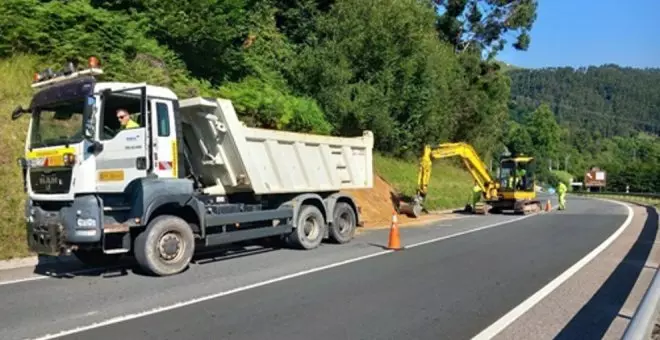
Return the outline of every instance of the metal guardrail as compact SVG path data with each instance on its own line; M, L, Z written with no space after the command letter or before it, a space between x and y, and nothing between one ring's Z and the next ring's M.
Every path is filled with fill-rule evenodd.
M660 314L660 270L657 270L651 282L624 333L622 337L623 340L641 340L651 339L652 332L658 322L658 318ZM660 194L654 193L632 193L610 192L597 192L593 193L581 192L575 194L587 196L616 196L633 198L660 199Z
M630 193L622 192L571 192L572 194L581 195L590 195L594 196L603 195L617 196L628 197L635 198L633 197L650 198L655 198L660 199L660 193L650 193L628 192Z

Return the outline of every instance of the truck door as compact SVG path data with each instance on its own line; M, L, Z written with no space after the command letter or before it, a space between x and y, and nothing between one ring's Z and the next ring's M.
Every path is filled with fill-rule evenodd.
M172 101L161 99L151 99L149 104L152 124L150 129L153 143L153 163L154 173L161 178L177 178L177 151L176 130L173 123L174 121Z
M97 138L103 145L103 150L96 155L96 167L97 173L96 180L97 192L116 193L123 192L126 186L135 179L145 177L151 164L149 154L147 129L146 100L146 87L139 87L109 92L104 92L101 96L101 108L97 132ZM118 116L123 114L117 112L121 109L125 110L137 127L123 127Z

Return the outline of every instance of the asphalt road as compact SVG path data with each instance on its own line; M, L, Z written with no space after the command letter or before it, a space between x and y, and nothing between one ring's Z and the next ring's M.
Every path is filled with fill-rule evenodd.
M347 245L325 245L313 251L279 250L255 252L231 257L206 258L181 275L164 278L145 277L131 269L81 275L61 275L55 278L0 285L0 324L3 339L30 338L63 332L63 339L281 339L382 339L410 337L417 339L467 339L478 333L572 265L611 235L626 219L626 208L612 203L572 198L569 202L570 210L528 217L498 215L469 217L441 222L432 226L401 229L402 244L416 246L399 252L383 253L381 246L387 242L387 230L369 232ZM375 254L381 255L298 276L294 274ZM67 332L78 327L79 333ZM234 294L221 294L236 289Z

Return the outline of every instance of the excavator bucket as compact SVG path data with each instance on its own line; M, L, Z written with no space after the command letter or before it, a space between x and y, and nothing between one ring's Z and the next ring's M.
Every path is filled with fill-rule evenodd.
M420 217L424 209L421 203L418 200L414 199L410 202L398 201L398 213L404 214L409 217L415 218Z
M483 215L487 214L489 209L489 205L483 202L477 202L475 206L475 208L473 212L475 214Z
M489 210L490 210L491 206L484 202L477 202L474 208L472 205L468 204L465 206L464 211L466 213L470 213L474 214L483 215L488 214Z

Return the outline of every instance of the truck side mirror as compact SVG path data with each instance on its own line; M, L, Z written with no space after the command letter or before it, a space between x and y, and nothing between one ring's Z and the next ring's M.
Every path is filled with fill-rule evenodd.
M94 154L98 154L103 151L104 147L103 144L97 141L93 141L91 145L88 147L87 151L90 153Z
M19 157L18 159L17 157L17 162L20 168L21 168L21 172L23 181L23 190L25 194L27 191L27 179L26 181L27 175L27 173L28 163L25 157Z
M83 136L88 140L92 142L95 134L95 121L94 117L97 112L98 108L96 105L96 100L94 96L87 96L87 106L85 110L83 115L84 123Z
M92 140L94 136L95 131L93 123L88 121L85 125L84 133L84 137L89 140Z
M12 120L15 120L19 118L25 113L29 112L29 110L21 108L23 107L19 105L13 111L11 116Z
M24 157L20 157L18 158L17 159L17 164L23 169L27 168L27 161Z

